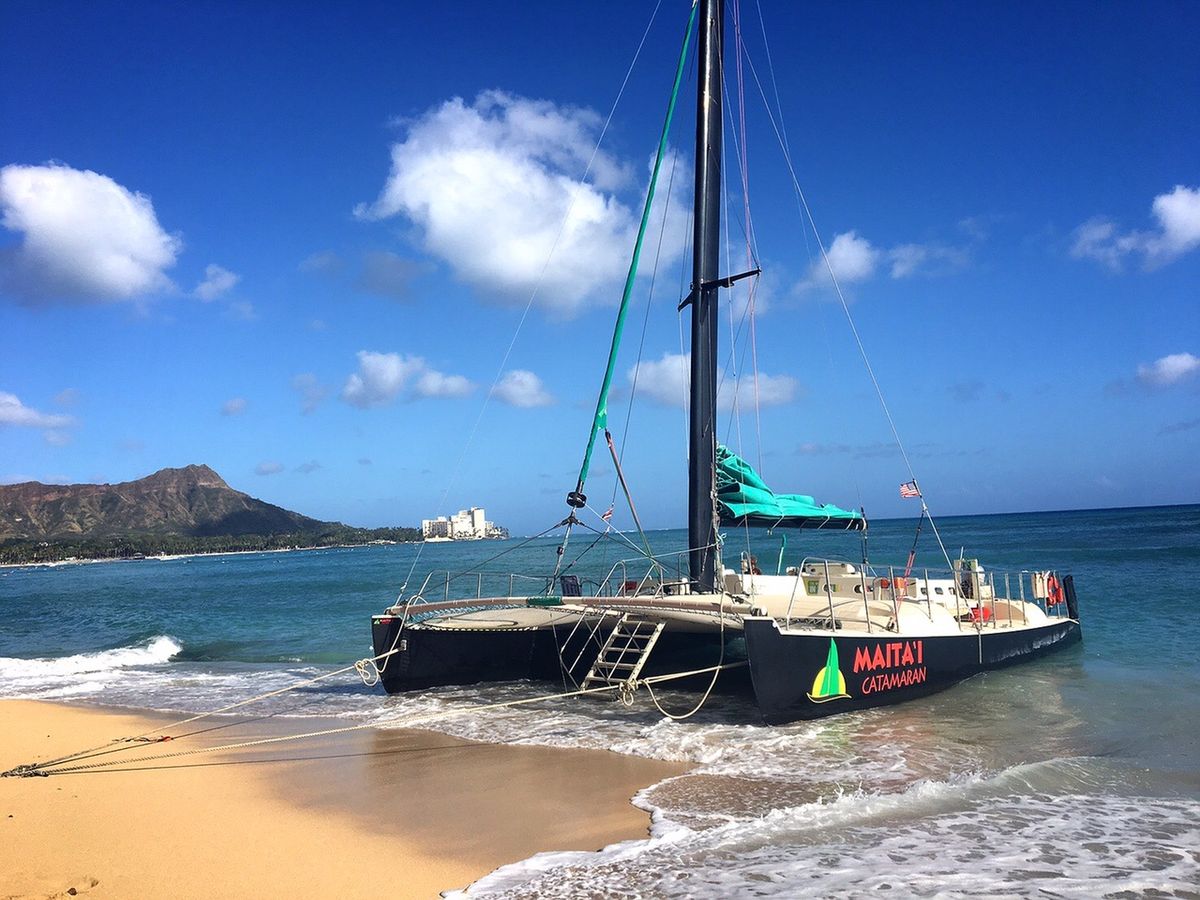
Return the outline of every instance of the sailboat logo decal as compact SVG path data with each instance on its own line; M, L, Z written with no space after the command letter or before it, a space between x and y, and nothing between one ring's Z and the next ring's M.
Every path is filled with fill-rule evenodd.
M846 691L846 682L840 671L838 654L835 641L831 637L830 645L825 666L818 672L813 682L812 690L807 696L813 702L822 703L837 699L848 699L850 695Z

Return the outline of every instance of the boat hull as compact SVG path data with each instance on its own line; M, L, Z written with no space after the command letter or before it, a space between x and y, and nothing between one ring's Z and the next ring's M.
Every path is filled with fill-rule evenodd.
M885 633L855 635L784 631L774 619L754 617L744 623L751 678L759 710L768 724L779 724L902 702L943 690L979 672L1023 662L1081 641L1079 621L1071 619L1054 620L1036 627L988 630L957 635L907 636Z
M400 616L383 616L372 620L373 645L377 656L396 651L379 662L380 681L389 694L440 686L529 679L561 682L564 676L559 651L564 646L570 651L563 654L569 663L579 658L571 673L576 682L583 680L599 649L597 644L582 654L567 647L574 631L571 625L518 629L444 629L407 625L401 630ZM643 675L666 674L713 666L721 660L722 636L717 632L667 631L660 637ZM605 639L611 626L597 630L597 641ZM731 662L737 654L728 648L723 661ZM688 687L686 679L677 686Z

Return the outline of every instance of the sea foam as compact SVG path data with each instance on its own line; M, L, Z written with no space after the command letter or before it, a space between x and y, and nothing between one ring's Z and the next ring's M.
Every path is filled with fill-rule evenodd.
M46 690L69 691L84 685L95 687L102 685L108 676L124 669L159 665L167 662L182 650L182 646L173 636L159 635L138 644L60 657L26 658L0 657L0 695L9 697L34 695L43 696Z

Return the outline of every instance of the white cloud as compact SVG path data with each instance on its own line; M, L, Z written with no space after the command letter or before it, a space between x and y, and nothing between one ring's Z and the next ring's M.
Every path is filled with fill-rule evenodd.
M1190 188L1177 184L1171 193L1157 196L1153 202L1153 212L1159 222L1161 232L1151 237L1147 245L1148 262L1158 265L1168 262L1200 245L1200 188Z
M47 443L53 446L67 446L72 440L74 436L65 431L49 430L44 433L44 438Z
M237 416L242 414L246 410L247 402L244 398L236 397L227 401L222 405L221 412L222 416Z
M740 409L753 409L756 402L763 407L784 405L793 401L800 392L799 382L793 377L785 375L771 375L761 372L757 376L757 385L753 373L743 373L737 385L737 400ZM723 385L718 395L718 405L722 405L722 401L727 393Z
M893 248L888 254L891 265L891 277L895 279L903 278L913 274L928 259L929 251L925 246L918 244L904 244Z
M249 322L258 320L258 314L256 309L252 303L244 301L237 301L229 304L225 314L229 318L239 321Z
M423 272L423 268L420 264L386 251L374 251L363 254L363 266L355 285L359 290L379 296L399 300L409 299L411 281Z
M274 461L266 461L258 464L255 469L256 474L262 476L268 476L277 474L283 471L285 467L281 463Z
M824 259L814 260L807 275L797 286L801 291L819 288L832 288L829 271L831 267L839 284L844 286L867 281L875 276L881 264L889 265L888 273L893 280L919 275L938 275L964 268L970 261L970 249L937 243L904 243L885 250L853 230L837 235L827 249L828 265Z
M843 286L867 280L873 276L883 253L867 239L859 236L855 230L836 235L826 251L828 262L823 257L813 262L806 277L799 285L800 290L832 288L830 269L839 284Z
M23 236L21 243L0 253L0 289L29 304L134 300L172 287L164 271L172 266L183 245L178 237L166 233L159 225L150 198L128 190L107 176L58 164L40 166L9 165L0 170L0 225Z
M1102 217L1090 219L1077 228L1074 234L1075 239L1070 252L1073 257L1094 259L1115 270L1120 270L1126 257L1136 254L1141 256L1144 268L1153 269L1166 264L1200 246L1200 189L1176 185L1171 192L1156 196L1152 203L1152 212L1157 222L1157 231L1133 231L1121 234L1115 222Z
M28 427L46 429L56 429L71 426L76 422L72 417L65 415L44 413L24 405L15 394L0 391L0 426Z
M639 393L662 405L684 408L687 403L690 378L690 355L666 352L658 361L643 362L629 369L626 376L632 386L636 379L636 388ZM799 392L799 383L793 377L785 375L771 375L760 371L757 381L757 401L762 407L782 405L792 402ZM740 409L751 409L755 403L755 380L752 373L745 373L737 384L736 399ZM719 383L717 404L720 409L731 409L735 396L732 384L729 380Z
M424 368L424 360L418 357L405 357L398 354L387 354L361 350L357 355L359 362L359 371L349 377L342 391L342 397L346 402L363 409L385 405L395 400L410 379Z
M360 351L357 355L360 370L348 377L342 391L342 400L354 406L365 409L387 405L398 398L441 397L463 396L474 390L474 385L462 375L447 375L431 368L422 357L367 351Z
M1071 255L1076 258L1090 258L1101 262L1115 270L1119 270L1124 257L1137 248L1140 238L1133 234L1122 236L1118 235L1115 223L1096 216L1081 225L1074 232L1075 240L1071 249Z
M540 283L536 303L563 316L577 313L587 299L614 304L620 295L615 291L627 269L640 211L640 195L632 191L628 205L615 193L632 185L632 168L601 151L594 156L589 185L578 180L591 157L602 121L593 111L486 90L470 104L457 97L408 122L404 141L393 145L391 172L377 201L356 207L358 217L379 220L401 215L415 223L422 248L449 264L460 279L492 295L523 303ZM683 226L684 204L667 202L662 190L655 205L672 217L668 229L677 234ZM689 178L675 178L681 196Z
M827 251L828 267L822 260L820 267L822 274L827 276L828 270L832 269L834 275L840 283L852 283L866 280L873 275L881 254L867 239L858 236L857 232L853 230L836 236Z
M314 253L305 259L299 264L299 268L302 272L313 273L334 273L340 271L344 265L342 258L335 252L331 250L327 250Z
M63 390L54 397L54 401L57 405L65 407L72 407L78 404L80 397L80 392L75 388L71 387Z
M302 400L302 413L308 415L314 412L329 395L330 389L326 386L321 384L313 373L299 373L291 379L291 388L298 393Z
M296 471L306 475L323 468L322 464L315 460L310 460L310 461L303 463L296 467Z
M919 274L933 275L942 274L964 268L969 264L970 255L967 249L934 243L924 244L909 243L896 246L887 251L887 258L891 264L890 275L892 279L900 279Z
M205 277L197 286L194 291L195 295L205 302L211 301L230 290L241 280L241 276L215 264L209 264L205 270Z
M506 373L493 390L493 395L502 402L518 408L531 408L551 405L555 402L553 396L546 390L542 381L535 373L527 370L513 370Z
M636 390L656 403L683 408L687 406L690 377L690 355L666 352L658 361L644 361L630 368L627 372L627 378L631 386L636 382Z
M420 397L452 397L465 396L474 390L475 385L462 375L449 375L430 369L425 369L421 374L413 386L414 395Z
M1162 387L1175 384L1200 372L1200 358L1186 352L1164 356L1150 364L1139 364L1137 371L1137 378L1142 384L1153 387Z

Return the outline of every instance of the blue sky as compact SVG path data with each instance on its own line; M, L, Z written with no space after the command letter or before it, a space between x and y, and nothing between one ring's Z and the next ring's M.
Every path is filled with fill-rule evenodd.
M653 10L649 4L110 4L6 2L0 18L0 481L124 481L170 466L207 462L238 489L310 515L364 525L407 524L474 503L517 532L537 531L560 518L581 457L687 9L664 1L586 180L581 177ZM1196 502L1200 493L1200 68L1195 63L1200 7L1193 3L766 4L762 11L793 165L934 514ZM759 465L771 484L884 517L917 512L896 495L907 475L797 205L753 72L774 100L756 3L744 5L746 133L728 123L748 149L751 220L764 273L754 297L760 409L756 416L745 292L726 297L735 314L737 408L722 411L721 438ZM627 475L648 526L684 524L685 466L678 303L686 256L690 173L682 162L656 213L616 378L613 431L621 439L651 278L658 262L626 452ZM732 155L727 168L730 269L745 264L742 191ZM589 491L599 509L612 497L612 468L601 448ZM670 142L688 154L693 107L684 100ZM739 87L731 65L726 87L734 109Z

